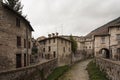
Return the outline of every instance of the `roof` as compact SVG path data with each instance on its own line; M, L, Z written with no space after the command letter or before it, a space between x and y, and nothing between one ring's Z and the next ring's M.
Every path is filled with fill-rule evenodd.
M87 37L91 37L95 35L104 35L109 33L108 30L109 26L120 23L120 17L118 17L118 18L113 20L102 26L97 28L97 29L94 30L90 32L90 33L85 36Z
M35 31L34 30L31 25L29 21L24 17L20 14L8 6L7 4L3 3L2 2L2 6L7 9L11 11L16 14L16 15L20 17L26 22L29 27L31 31Z
M116 24L109 26L109 28L116 27L120 27L120 24Z
M98 35L94 35L94 37L99 36L110 36L110 34L102 34Z
M58 38L61 39L71 42L71 40L67 39L57 36L54 37L46 38L42 40L41 40L38 42L46 41L46 40Z

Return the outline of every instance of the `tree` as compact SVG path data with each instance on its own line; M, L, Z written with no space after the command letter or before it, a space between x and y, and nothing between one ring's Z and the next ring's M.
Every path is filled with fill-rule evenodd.
M77 42L74 40L72 35L70 35L70 39L72 43L71 46L73 54L74 53L77 51Z
M5 4L6 4L11 8L21 14L22 14L23 5L22 5L20 0L5 0Z

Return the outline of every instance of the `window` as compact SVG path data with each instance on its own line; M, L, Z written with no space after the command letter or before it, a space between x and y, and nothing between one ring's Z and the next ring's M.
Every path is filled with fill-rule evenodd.
M105 37L101 37L101 43L104 44L105 42Z
M120 53L120 48L117 48L117 53Z
M51 47L49 46L48 48L48 52L50 52L51 51Z
M65 47L63 47L63 52L65 52Z
M53 55L54 59L56 56L56 52L54 50Z
M55 37L53 40L53 43L55 43Z
M117 27L117 30L120 30L120 27Z
M22 67L22 55L20 54L16 54L16 68L18 68Z
M91 46L89 46L89 49L91 49Z
M43 52L45 52L45 48L43 48Z
M30 41L29 40L28 45L29 50L31 46Z
M21 37L19 36L17 36L17 47L21 47Z
M18 18L16 18L16 26L19 27L20 27L20 19Z
M26 40L24 38L24 48L26 48Z
M69 51L72 51L70 49L69 47Z
M46 41L44 41L43 43L45 46L46 42Z
M51 41L49 38L49 43L50 45Z
M120 40L120 34L115 35L117 36L116 39L119 40Z
M28 65L26 63L27 60L26 59L26 54L24 54L24 66Z

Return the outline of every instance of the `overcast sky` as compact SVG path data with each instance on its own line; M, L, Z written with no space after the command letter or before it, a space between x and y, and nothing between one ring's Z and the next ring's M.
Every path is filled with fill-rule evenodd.
M83 36L90 32L96 28L101 26L110 21L120 16L120 0L22 0L22 4L24 5L23 13L28 15L27 16L27 17L31 23L35 31L33 33L33 37L36 38L42 36L47 36L48 33L59 32L59 33L64 35L68 35L72 34L78 36Z

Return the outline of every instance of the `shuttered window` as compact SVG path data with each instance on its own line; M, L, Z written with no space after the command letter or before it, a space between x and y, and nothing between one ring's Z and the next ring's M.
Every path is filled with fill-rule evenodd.
M21 47L21 37L19 36L17 36L17 47Z

